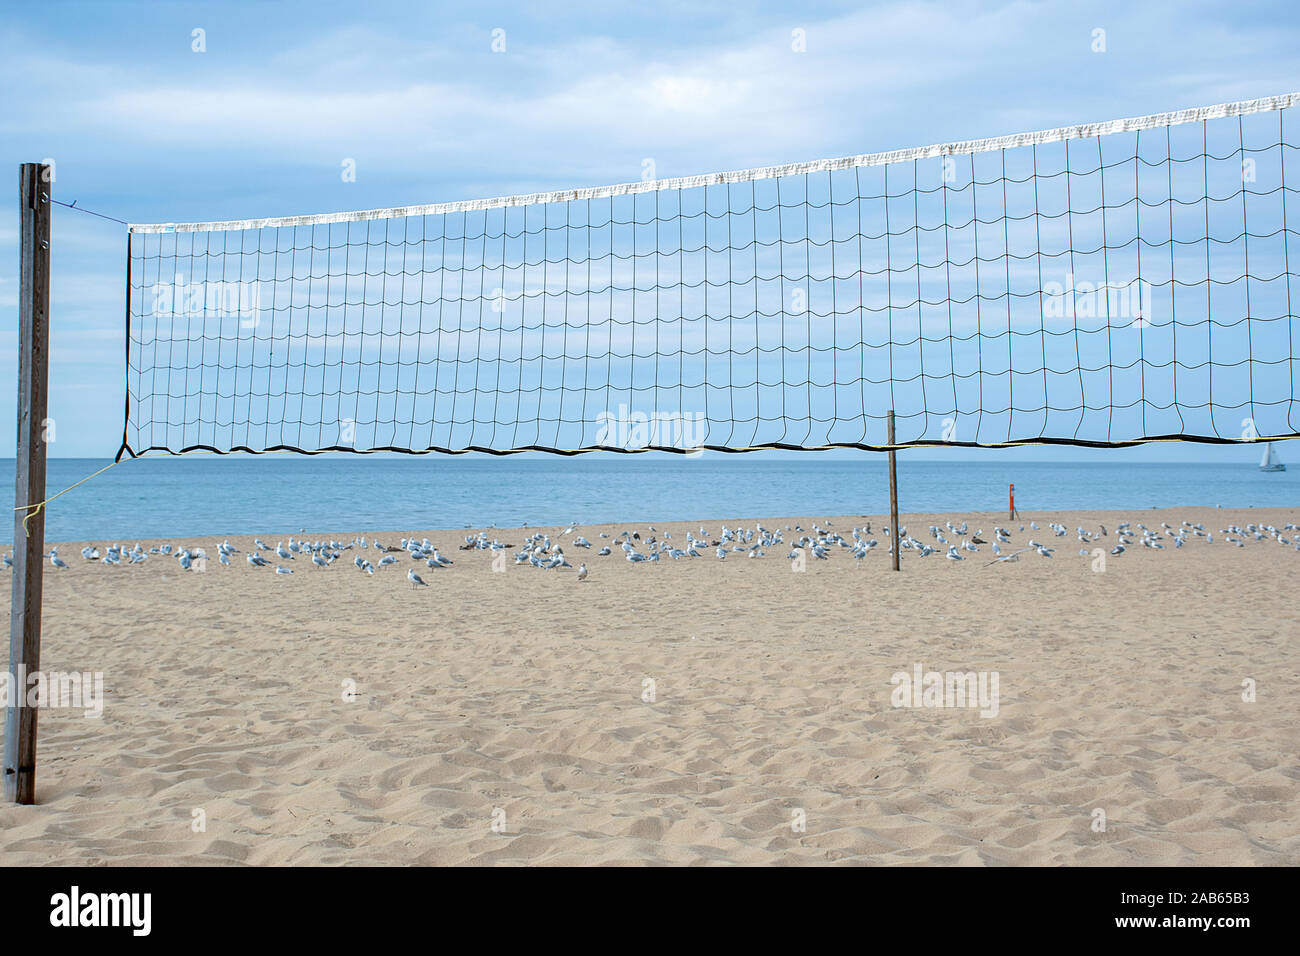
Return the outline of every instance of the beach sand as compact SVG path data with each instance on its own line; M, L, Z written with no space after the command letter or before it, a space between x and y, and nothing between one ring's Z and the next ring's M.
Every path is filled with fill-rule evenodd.
M46 572L42 669L104 672L104 716L48 709L40 717L36 807L0 806L0 864L918 864L1295 865L1300 862L1300 623L1300 553L1267 539L1238 548L1219 539L1227 524L1300 522L1300 511L1181 509L1140 512L1025 514L1022 522L1058 520L1070 529L1052 560L1033 554L990 567L988 547L960 562L904 554L902 574L891 573L877 515L870 520L883 546L859 562L842 550L796 574L780 546L758 560L704 558L639 565L566 546L591 577L512 565L494 574L490 551L456 551L467 531L420 531L457 562L451 570L418 569L431 586L416 591L405 578L408 557L370 577L352 567L352 551L326 571L298 557L293 576L215 561L217 538L190 539L213 558L204 572L181 572L171 557L121 568L83 562L76 544L59 549L71 569ZM921 670L997 673L998 715L971 708L892 707L892 675ZM1157 551L1133 547L1095 572L1073 529L1116 523L1202 521L1217 540ZM599 548L598 531L683 532L755 523L715 519L580 527ZM927 525L965 520L990 532L1006 515L908 515L903 524L925 541ZM763 520L768 529L819 520L807 517ZM829 518L844 535L864 517ZM488 532L517 546L527 531ZM1255 681L1255 701L1242 700L1246 680Z

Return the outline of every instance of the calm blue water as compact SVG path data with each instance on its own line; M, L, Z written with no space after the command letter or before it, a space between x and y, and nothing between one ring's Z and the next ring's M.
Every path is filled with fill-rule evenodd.
M769 516L877 514L889 511L885 456L865 454L861 460L838 460L809 455L775 460L744 456L695 459L531 459L276 457L146 459L127 461L50 504L46 540L135 539L224 534L339 533L466 526L722 519ZM1026 511L1069 509L1126 509L1158 506L1291 507L1300 505L1300 464L1281 474L1262 474L1251 464L1186 464L1030 462L1005 459L971 462L909 461L906 452L899 459L900 506L903 511L997 511L1005 507L1008 481L1016 482L1018 507ZM88 459L54 459L49 462L48 492L60 491L106 463ZM0 461L0 483L12 489L13 459ZM7 521L0 540L10 538Z

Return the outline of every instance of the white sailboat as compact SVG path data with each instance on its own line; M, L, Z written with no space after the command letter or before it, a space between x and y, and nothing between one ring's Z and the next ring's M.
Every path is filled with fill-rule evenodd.
M1279 461L1273 448L1272 443L1265 443L1265 449L1259 467L1262 472L1284 472L1287 466Z

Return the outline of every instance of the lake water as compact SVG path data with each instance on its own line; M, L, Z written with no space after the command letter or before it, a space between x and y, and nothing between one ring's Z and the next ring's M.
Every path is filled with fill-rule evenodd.
M887 464L883 454L836 460L811 454L782 457L716 456L698 458L500 458L297 456L155 458L126 461L53 502L47 511L47 540L126 540L225 534L352 534L364 531L609 522L733 519L790 515L861 515L888 512ZM1008 482L1015 481L1018 507L1024 511L1148 508L1154 506L1294 507L1300 504L1300 464L1283 473L1262 473L1252 464L1030 462L990 456L989 460L955 462L912 459L899 454L900 509L905 512L959 513L1005 509ZM49 494L64 489L107 463L90 459L51 459L47 483ZM12 489L13 459L0 460L0 480Z

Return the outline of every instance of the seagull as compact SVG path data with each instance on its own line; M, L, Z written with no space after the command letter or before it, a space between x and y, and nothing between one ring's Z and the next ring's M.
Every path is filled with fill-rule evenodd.
M989 562L984 566L989 566L995 563L1012 562L1018 562L1020 554L1031 549L1027 547L1005 555L995 558L994 561Z
M60 569L65 569L69 566L57 555L57 548L51 550L49 557L53 566Z
M277 565L275 569L275 574L281 574L290 575L294 573L293 570Z
M414 568L408 568L407 578L416 586L428 586L426 582L415 572Z
M437 548L433 548L432 560L439 565L443 567L447 567L454 563L452 560L440 555Z
M577 580L582 581L586 580L588 573L587 568L585 564L581 564L577 573Z

